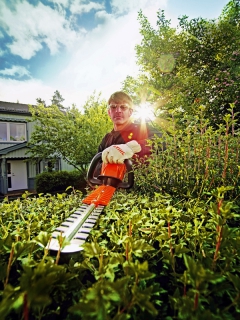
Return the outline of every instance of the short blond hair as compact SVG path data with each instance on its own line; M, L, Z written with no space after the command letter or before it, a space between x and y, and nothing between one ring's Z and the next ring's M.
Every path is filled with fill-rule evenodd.
M118 91L114 93L110 96L110 97L108 101L108 105L109 105L113 102L118 103L122 103L124 102L128 104L130 109L133 109L134 105L133 106L133 102L130 96L126 93L122 91Z

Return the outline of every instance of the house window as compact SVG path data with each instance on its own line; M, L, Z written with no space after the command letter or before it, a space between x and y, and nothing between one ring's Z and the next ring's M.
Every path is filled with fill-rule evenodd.
M8 179L8 189L11 189L12 187L12 178L10 177L6 178Z
M42 160L38 162L37 169L37 174L41 173L45 171L49 172L56 171L60 171L60 159L56 159L55 163L52 163L50 160L49 162L46 158L46 160Z
M16 141L14 142L22 141L26 141L26 123L6 122L0 122L0 141L10 142L11 141Z
M4 123L0 122L0 141L7 141L7 123Z

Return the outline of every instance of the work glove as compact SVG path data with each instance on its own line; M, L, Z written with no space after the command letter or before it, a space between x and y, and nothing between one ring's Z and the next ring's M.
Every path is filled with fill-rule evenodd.
M102 159L103 163L107 164L108 163L120 163L118 164L124 163L124 160L127 159L131 158L134 154L139 152L141 151L141 147L138 143L137 141L133 140L125 144L115 145L113 145L105 149L102 153Z

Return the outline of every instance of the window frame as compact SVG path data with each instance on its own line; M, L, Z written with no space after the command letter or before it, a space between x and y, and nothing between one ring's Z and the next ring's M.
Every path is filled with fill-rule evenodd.
M27 141L27 124L25 122L9 121L0 121L0 124L5 124L6 126L6 140L1 140L1 135L0 138L0 142L11 143L21 143ZM25 139L21 140L17 140L11 139L11 125L15 125L15 129L17 132L17 125L25 126L24 127L24 132L22 136Z

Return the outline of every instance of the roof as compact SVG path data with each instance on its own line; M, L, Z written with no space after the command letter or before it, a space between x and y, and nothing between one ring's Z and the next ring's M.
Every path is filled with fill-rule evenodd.
M0 121L11 122L22 122L26 123L28 121L25 119L17 118L3 117L0 116Z
M14 151L27 147L27 142L22 142L24 143L19 143L12 146L10 146L6 148L0 150L0 155L5 155L9 153L10 152Z
M9 113L31 114L29 110L29 105L25 104L9 102L0 101L0 112Z

